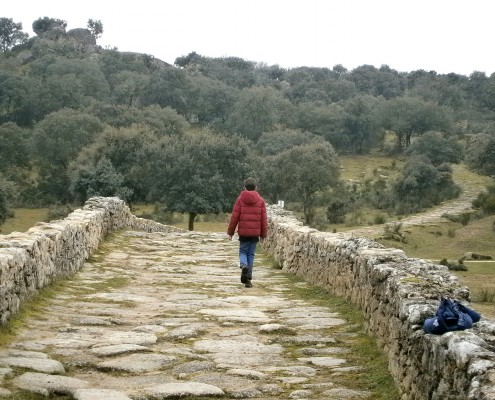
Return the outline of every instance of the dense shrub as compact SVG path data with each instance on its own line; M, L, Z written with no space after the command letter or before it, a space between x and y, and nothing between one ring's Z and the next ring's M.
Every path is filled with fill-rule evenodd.
M444 163L457 163L461 162L464 156L464 151L463 146L452 138L446 138L441 132L427 132L419 137L416 141L414 141L407 151L408 154L421 155L425 155L431 161L433 165L437 166Z
M56 204L51 206L50 205L47 215L45 219L45 222L47 222L55 220L60 220L65 218L73 211L72 207L68 205Z
M436 167L425 157L412 157L405 165L401 174L392 185L391 189L395 203L394 208L397 214L404 214L418 212L426 208L439 204L443 201L457 197L460 193L460 188L453 181L451 168L445 164Z
M446 258L444 258L438 263L441 265L447 266L449 270L456 271L467 271L468 269L463 263L460 259L458 263L453 263L449 262Z
M484 288L486 289L482 289L474 296L477 302L486 303L491 303L495 302L495 291L493 290L488 289Z
M384 230L384 234L382 235L382 239L395 241L405 243L407 242L405 235L401 230L402 230L402 224L403 223L399 222L398 223L388 224L385 225Z
M466 164L472 169L484 175L495 175L495 135L492 135L481 133L470 138L467 148L466 157Z
M478 194L477 198L473 202L473 207L480 210L485 215L490 215L495 214L495 185L487 187L487 190Z
M464 213L458 214L443 214L441 217L446 219L452 222L460 223L464 226L467 226L471 219L472 215L471 213L465 212Z
M347 210L346 205L347 204L340 200L334 200L327 208L327 218L329 222L335 224L344 223Z
M376 214L373 219L373 223L376 224L384 224L386 221L386 216L382 214Z
M4 223L6 219L15 216L10 206L12 197L13 197L14 187L13 183L5 179L0 172L0 225Z

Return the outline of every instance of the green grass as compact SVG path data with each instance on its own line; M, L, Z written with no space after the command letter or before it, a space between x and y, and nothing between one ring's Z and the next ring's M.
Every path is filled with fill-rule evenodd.
M400 167L404 162L398 157L373 156L365 155L350 155L339 157L341 165L341 178L345 180L351 180L361 182L371 178L375 178L379 175L386 177L392 177L398 174Z
M131 212L135 215L139 217L140 217L144 214L148 214L152 213L154 209L154 205L152 204L137 204L132 206Z
M495 258L495 233L491 227L495 220L495 215L478 220L472 221L466 226L446 220L440 223L421 226L407 226L400 229L404 234L406 239L405 243L377 238L376 240L389 247L394 247L403 249L410 257L424 258L432 260L439 260L446 258L449 260L459 260L465 253L470 252L486 255L490 255Z
M37 223L46 219L49 209L47 208L32 209L24 208L14 208L15 216L16 217L8 219L4 224L0 226L0 234L8 234L15 231L18 232L24 232Z
M19 310L9 319L9 323L0 327L0 347L6 347L15 337L17 333L24 325L26 320L32 317L42 317L45 309L56 296L70 285L70 280L66 279L59 279L36 293L27 300L23 302Z
M102 298L94 298L90 296L96 292L107 291L120 288L127 286L131 283L132 279L128 277L120 276L111 277L99 282L88 283L82 287L78 286L73 287L68 284L66 287L73 297L66 299L65 302L78 302L83 301L87 303L102 303L115 306L119 306L127 308L132 308L136 306L135 302L126 300L117 300Z
M194 222L194 231L203 232L225 232L226 234L228 223L224 222ZM185 222L179 222L181 223L173 224L173 226L186 230L188 229L188 224Z
M454 181L462 186L465 190L469 190L475 193L479 192L481 188L489 185L494 183L492 178L488 176L479 175L472 171L467 168L464 164L458 165L452 165Z
M464 284L469 287L471 293L472 301L471 305L484 316L489 318L495 320L495 261L467 261L464 263L468 266L468 271L453 271L454 274L459 277Z

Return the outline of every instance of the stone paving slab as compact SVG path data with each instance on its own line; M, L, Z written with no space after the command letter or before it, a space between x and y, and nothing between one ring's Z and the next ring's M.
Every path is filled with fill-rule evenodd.
M11 367L15 367L26 368L31 369L35 371L46 373L60 374L65 372L63 365L59 361L48 359L33 358L23 357L4 357L0 359L0 365Z
M196 382L187 382L171 383L159 385L144 389L145 394L154 399L158 399L173 398L189 396L220 396L224 395L223 390L215 386Z
M13 379L13 384L18 388L27 390L34 393L42 394L47 396L54 393L65 394L72 394L77 389L88 387L88 382L76 378L58 375L45 374L39 373L27 372Z
M272 262L257 255L252 289L241 284L238 263L238 243L221 234L191 232L175 233L148 233L127 231L113 235L68 283L66 289L57 294L42 317L30 317L9 346L0 350L0 397L27 391L54 398L64 393L77 400L145 400L187 397L204 399L219 396L224 399L366 399L374 395L370 390L356 391L352 383L353 377L366 371L366 365L357 365L349 361L349 349L339 344L338 332L346 327L346 319L331 309L294 296L288 279L281 271L267 266ZM349 387L336 382L335 377L349 375ZM299 289L309 287L305 282L296 284Z
M76 389L73 394L75 400L133 400L123 393L117 391L105 389Z

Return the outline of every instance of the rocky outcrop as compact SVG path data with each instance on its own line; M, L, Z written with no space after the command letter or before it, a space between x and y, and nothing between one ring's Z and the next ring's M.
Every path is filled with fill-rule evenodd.
M22 302L57 278L69 275L81 268L84 262L97 248L107 234L118 229L131 229L151 232L175 230L175 228L137 217L133 215L123 201L117 198L100 198L96 197L88 200L83 208L76 210L63 220L46 223L39 223L24 233L15 232L8 235L0 235L0 321L3 325L8 321L9 317L18 310Z
M141 62L151 71L163 69L172 67L172 65L157 58L149 54L126 51L124 52L120 52L120 55L126 60L130 61Z
M88 47L92 47L96 46L96 38L91 34L90 30L83 28L75 28L77 29L72 29L68 31L67 30L66 36L67 38L71 38L75 40L81 44Z
M42 20L41 18L33 23L32 28L35 33L39 36L41 36L52 39L56 39L66 34L66 22L62 20L45 17Z
M465 302L469 301L469 290L454 276L449 273L448 268L425 260L408 258L401 250L386 248L376 242L368 239L321 232L304 226L289 213L272 205L269 209L270 236L263 246L278 261L282 268L349 300L361 308L364 314L368 331L380 342L389 357L389 368L403 394L402 399L421 400L471 399L482 400L495 399L495 323L483 320L467 331L447 333L441 336L427 335L422 330L423 321L434 314L438 305L438 295L446 295Z

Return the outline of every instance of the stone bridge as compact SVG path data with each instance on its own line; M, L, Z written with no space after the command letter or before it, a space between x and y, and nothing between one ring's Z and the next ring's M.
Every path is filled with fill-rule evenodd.
M0 398L22 399L28 391L53 398L99 400L187 398L328 399L385 399L383 392L373 366L355 353L361 337L355 326L324 301L314 296L311 282L344 297L362 309L367 330L385 350L390 371L401 394L391 393L389 399L459 399L495 400L495 356L493 352L495 324L482 320L475 329L435 337L422 333L419 322L434 311L437 292L446 292L468 301L470 293L442 267L420 260L410 260L400 251L385 249L371 240L323 233L304 227L289 214L277 208L270 210L270 236L264 251L276 259L283 269L275 268L272 259L262 254L257 257L252 289L240 285L237 261L238 244L221 234L188 232L134 217L119 198L93 198L65 220L36 226L27 232L0 236L0 293L2 324L8 325L22 303L48 284L56 293L40 306L0 349ZM302 276L305 281L290 276L286 272Z

